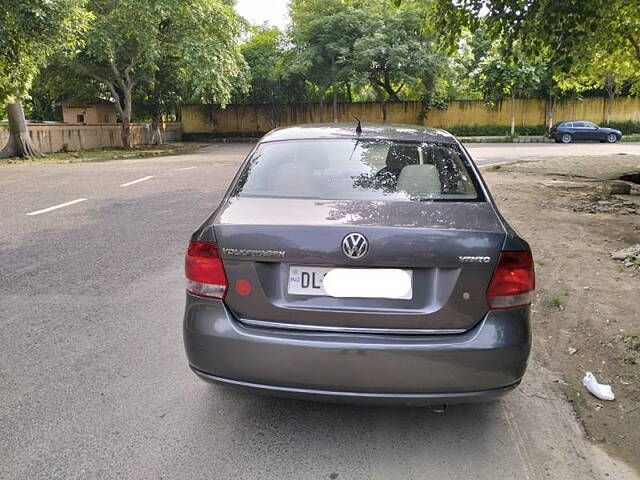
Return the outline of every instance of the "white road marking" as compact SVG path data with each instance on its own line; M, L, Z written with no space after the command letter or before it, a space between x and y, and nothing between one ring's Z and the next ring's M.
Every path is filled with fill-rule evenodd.
M177 168L173 170L175 171L181 171L190 170L198 168L199 167L192 166L194 167L189 167Z
M25 215L32 216L33 216L41 214L46 213L62 208L69 206L86 201L88 199L84 198L80 198L72 201L54 206L44 209L28 213Z
M149 180L150 179L155 177L153 176L148 176L120 185L120 187L125 187Z

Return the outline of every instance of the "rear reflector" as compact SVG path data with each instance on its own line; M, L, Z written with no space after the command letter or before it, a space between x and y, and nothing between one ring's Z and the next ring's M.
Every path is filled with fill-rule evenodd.
M228 284L226 276L220 256L217 244L208 242L204 242L190 241L185 260L185 273L187 281L187 290L196 295L222 299L226 292Z
M487 301L490 309L506 309L519 307L530 304L532 300L532 293L535 288L535 277L533 261L531 252L525 251L519 251L515 252L501 252L500 256L487 291Z

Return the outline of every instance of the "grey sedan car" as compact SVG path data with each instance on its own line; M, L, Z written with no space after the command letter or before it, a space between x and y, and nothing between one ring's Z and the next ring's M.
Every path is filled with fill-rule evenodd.
M534 268L530 248L499 213L478 170L463 145L445 131L400 125L320 124L277 129L263 137L240 168L221 204L192 236L186 257L187 299L184 320L184 340L190 368L203 380L265 393L328 401L436 405L496 399L517 387L525 371L531 344L530 307L534 285Z

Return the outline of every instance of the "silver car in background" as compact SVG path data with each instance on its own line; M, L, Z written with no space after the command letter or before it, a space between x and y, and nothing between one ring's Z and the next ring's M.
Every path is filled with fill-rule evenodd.
M495 399L517 387L526 369L531 343L530 307L534 285L534 267L529 245L509 226L499 213L478 170L463 146L447 132L413 126L329 124L276 129L265 136L245 160L219 207L192 236L186 257L187 298L184 322L184 340L190 368L203 380L274 394L329 401L435 405Z

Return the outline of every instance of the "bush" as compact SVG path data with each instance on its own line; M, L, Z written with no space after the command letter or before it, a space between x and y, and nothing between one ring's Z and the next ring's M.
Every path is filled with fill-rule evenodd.
M624 135L640 133L640 122L628 121L624 122L611 122L607 125L603 123L600 126L617 129L621 131Z
M448 128L447 130L454 135L459 136L510 136L511 126L493 126L471 125L469 126L457 126ZM543 125L536 126L516 126L515 131L516 135L546 135L548 131L547 127Z
M467 126L460 126L450 127L446 129L455 136L510 136L510 126L495 126L469 125ZM625 122L610 122L609 126L602 123L599 126L617 129L622 131L623 135L640 134L640 122L627 121ZM541 136L547 135L549 129L544 125L538 125L536 126L516 126L515 130L516 136L528 135Z

